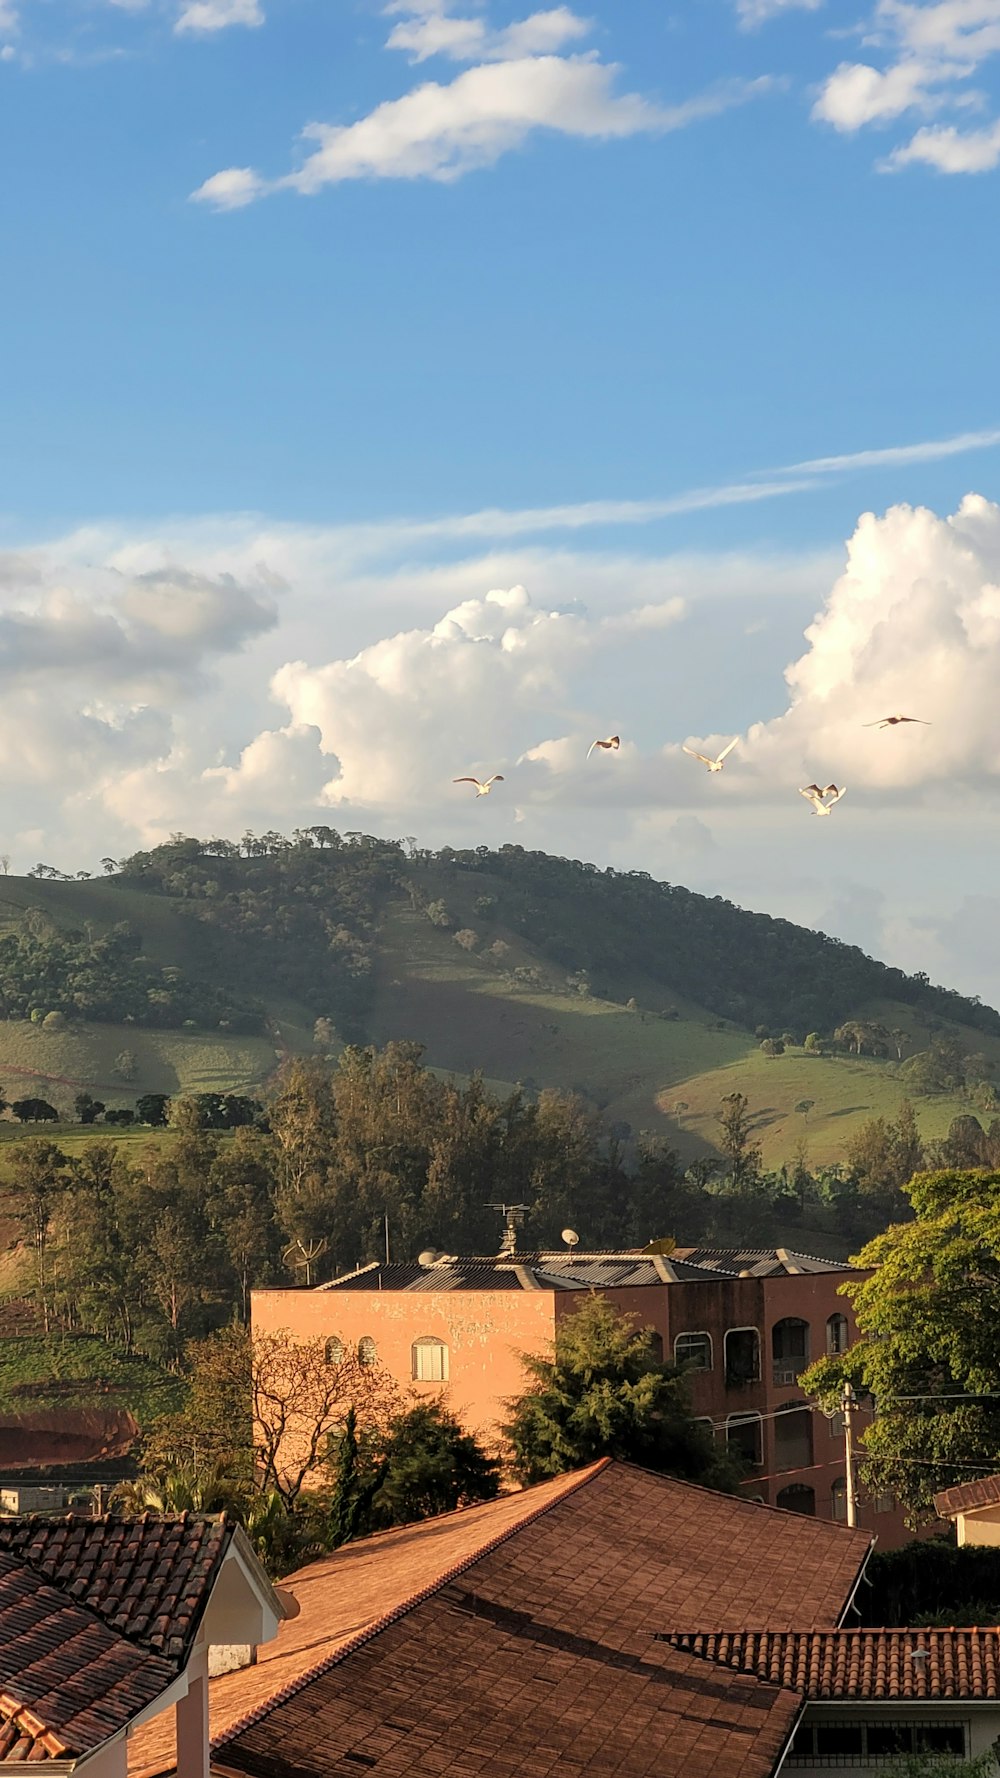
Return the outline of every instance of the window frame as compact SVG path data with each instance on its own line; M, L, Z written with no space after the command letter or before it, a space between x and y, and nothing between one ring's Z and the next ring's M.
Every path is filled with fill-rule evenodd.
M826 1356L840 1356L848 1350L850 1341L850 1328L848 1317L841 1312L834 1312L826 1319ZM843 1328L843 1344L832 1344L831 1331L834 1323Z
M749 1411L731 1413L726 1416L725 1429L727 1452L731 1447L730 1429L733 1424L743 1425L756 1424L758 1437L757 1444L759 1455L753 1458L744 1450L740 1451L754 1469L762 1467L764 1451L763 1426L763 1416L759 1410L747 1410Z
M723 1342L725 1385L728 1388L749 1387L762 1381L762 1343L760 1329L751 1323L727 1328L724 1333ZM731 1335L752 1333L756 1341L756 1370L753 1375L744 1377L731 1372L728 1351L728 1342Z
M374 1336L367 1334L359 1339L357 1349L357 1362L363 1368L374 1368L378 1363L378 1346Z
M411 1380L416 1382L435 1383L445 1383L449 1382L450 1366L450 1352L448 1343L438 1336L424 1335L415 1338L411 1343ZM421 1375L418 1353L436 1351L440 1356L440 1376Z
M347 1349L343 1338L338 1334L333 1334L326 1339L324 1349L324 1359L326 1364L332 1367L336 1367L342 1364L346 1356Z
M673 1343L673 1363L678 1368L682 1367L694 1374L706 1374L714 1371L714 1337L708 1330L693 1329L679 1332L675 1335ZM678 1346L682 1340L696 1340L707 1341L708 1349L708 1365L694 1365L678 1357Z

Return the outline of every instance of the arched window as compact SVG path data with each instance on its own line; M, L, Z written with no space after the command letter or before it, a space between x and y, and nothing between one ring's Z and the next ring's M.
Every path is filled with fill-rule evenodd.
M377 1344L371 1336L363 1336L358 1345L358 1362L364 1367L373 1367L377 1362Z
M328 1365L338 1366L343 1362L345 1355L345 1348L342 1339L336 1334L327 1339L325 1347L325 1358Z
M742 1327L727 1330L725 1334L725 1362L726 1386L732 1388L760 1380L760 1338L756 1328Z
M713 1343L710 1333L700 1331L677 1334L674 1343L674 1361L677 1366L696 1371L711 1371L713 1367Z
M813 1462L813 1444L812 1411L796 1402L785 1402L774 1416L775 1466L778 1471L785 1471L811 1468Z
M836 1477L831 1484L831 1515L835 1522L846 1522L847 1512L847 1492L846 1477Z
M801 1484L790 1484L778 1492L775 1503L779 1508L807 1516L815 1516L816 1506L814 1488Z
M774 1324L772 1332L773 1383L780 1386L794 1384L809 1362L809 1324L799 1317L787 1317Z
M837 1355L846 1351L849 1343L849 1331L847 1317L840 1313L835 1313L828 1318L826 1326L827 1355Z
M449 1374L449 1348L441 1339L431 1336L423 1336L414 1341L411 1348L411 1372L413 1380L436 1382L448 1381Z
M732 1452L752 1466L759 1466L762 1461L762 1421L759 1413L742 1415L731 1415L727 1418L726 1427L727 1445Z

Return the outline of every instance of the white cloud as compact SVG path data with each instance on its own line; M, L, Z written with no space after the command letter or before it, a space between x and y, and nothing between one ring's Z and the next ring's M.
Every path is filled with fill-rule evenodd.
M925 164L947 174L981 173L994 170L1000 162L1000 120L988 128L970 132L960 132L953 126L923 128L917 132L908 144L896 148L882 163L882 171L896 171L912 164Z
M247 206L267 191L267 184L252 168L228 168L209 178L192 195L192 201L204 202L221 211L236 209Z
M793 10L803 11L816 11L824 4L824 0L736 0L737 17L744 28L753 28Z
M264 24L264 14L256 0L189 0L177 18L174 28L177 33L211 34L235 26L255 28Z
M501 30L491 30L482 18L452 17L443 4L411 4L409 0L399 0L386 9L388 13L408 15L391 32L386 46L406 51L417 64L438 54L453 60L506 60L554 53L589 34L592 25L563 5L536 13Z
M1000 759L995 746L996 685L1000 676L1000 507L977 495L968 495L954 515L944 520L925 508L894 506L882 517L864 514L848 547L847 567L806 635L808 651L786 671L791 703L785 715L751 730L744 754L763 780L786 768L849 783L889 803L947 785L949 798L975 794L1000 776ZM886 715L900 713L924 719L932 725L883 731L863 726Z
M475 63L449 82L428 81L398 98L387 100L350 125L310 123L302 133L304 142L314 145L296 171L269 181L251 168L228 168L208 178L191 196L222 211L242 207L269 192L292 189L306 196L343 181L387 178L453 181L473 170L488 167L542 129L582 140L603 141L646 133L666 133L713 116L775 89L771 79L725 81L676 105L665 106L637 93L617 92L618 66L602 62L594 51L572 56L554 53L587 33L589 24L565 6L543 10L496 32L479 19L452 16L444 3L393 4L388 11L407 14L391 33L388 46L408 50L416 62L437 55ZM226 4L228 0L198 0L209 5Z
M878 0L864 36L867 47L884 52L881 67L874 62L843 62L825 81L813 107L813 118L847 134L872 125L885 125L911 113L926 118L947 110L983 107L984 95L966 84L982 64L1000 51L1000 0L933 0L927 4L915 4L910 0ZM1000 157L993 152L994 127L964 134L951 126L920 129L908 144L897 146L880 164L880 170L893 171L914 163L930 164L950 173L988 171Z

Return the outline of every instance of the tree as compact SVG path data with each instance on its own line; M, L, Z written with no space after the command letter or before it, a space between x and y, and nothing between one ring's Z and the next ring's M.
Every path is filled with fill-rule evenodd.
M728 1460L716 1450L711 1435L693 1418L682 1373L658 1358L649 1329L637 1332L631 1318L619 1316L605 1300L594 1296L558 1323L553 1357L521 1356L531 1382L524 1394L510 1403L511 1418L504 1428L518 1477L527 1484L584 1465L606 1455L630 1460L652 1469L713 1486L732 1487L737 1475Z
M782 1039L766 1038L760 1044L761 1051L770 1059L775 1059L785 1053L785 1044Z
M736 1092L722 1098L718 1120L720 1131L719 1145L728 1164L728 1173L731 1186L735 1190L752 1186L759 1180L761 1163L761 1147L754 1141L749 1102L744 1094Z
M103 1102L97 1100L88 1092L79 1092L74 1099L74 1110L79 1121L83 1125L93 1125L106 1108Z
M17 1145L8 1154L8 1165L12 1182L7 1191L7 1202L23 1240L33 1248L35 1263L35 1294L42 1312L44 1331L49 1332L51 1307L49 1284L48 1257L52 1221L58 1201L67 1188L69 1178L67 1156L48 1139L36 1138Z
M38 1098L27 1098L13 1102L10 1108L15 1118L20 1122L59 1122L59 1113L51 1104Z
M170 1100L167 1095L159 1093L143 1094L137 1099L135 1109L137 1120L151 1127L163 1127L167 1124Z
M138 1061L133 1051L126 1049L118 1054L112 1067L112 1073L119 1079L127 1083L133 1081L138 1075Z
M879 1413L864 1435L865 1474L873 1489L893 1489L914 1525L933 1517L933 1493L977 1475L995 1472L1000 1441L1000 1350L995 1332L1000 1321L1000 1171L939 1171L918 1173L905 1188L917 1217L912 1223L894 1226L865 1245L855 1263L871 1271L843 1286L853 1302L861 1339L842 1357L819 1360L805 1376L808 1392L836 1402L845 1381L877 1398Z
M454 940L460 947L469 952L474 952L479 944L479 935L474 929L464 928L455 932Z
M390 1420L387 1435L381 1450L384 1467L379 1486L372 1498L370 1520L372 1529L407 1523L495 1497L499 1491L500 1465L440 1402L419 1403Z

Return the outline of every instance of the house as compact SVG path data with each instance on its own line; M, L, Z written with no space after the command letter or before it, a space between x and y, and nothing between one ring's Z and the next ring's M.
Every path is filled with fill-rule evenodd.
M967 1758L990 1748L1000 1732L1000 1630L957 1631L852 1629L853 1602L873 1540L869 1534L729 1497L606 1459L588 1468L484 1505L367 1538L301 1570L282 1584L290 1614L255 1666L211 1680L210 1701L215 1778L387 1778L546 1778L586 1769L631 1778L773 1778L781 1769L817 1778L833 1769L860 1774L890 1766L906 1753L951 1752ZM177 1770L169 1719L163 1716L132 1738L130 1778L163 1778Z
M258 1335L284 1329L298 1339L323 1339L332 1359L351 1346L367 1361L382 1364L402 1387L420 1396L443 1397L464 1423L490 1443L496 1443L508 1400L525 1388L521 1354L550 1352L560 1321L594 1290L638 1325L653 1328L661 1353L688 1368L694 1410L753 1467L745 1490L768 1504L836 1521L847 1517L843 1425L808 1403L796 1380L812 1359L844 1349L856 1337L852 1311L839 1286L858 1273L847 1264L781 1250L678 1248L669 1256L631 1252L509 1252L485 1259L427 1255L412 1264L371 1264L314 1289L268 1288L252 1293L252 1325ZM907 1530L892 1498L861 1499L860 1518L886 1543L905 1541Z
M254 1648L275 1636L283 1610L243 1532L220 1517L81 1517L0 1519L0 1765L44 1764L53 1775L74 1773L89 1778L126 1778L129 1742L142 1725L166 1712L171 1720L179 1778L206 1778L209 1769L207 1694L214 1650L224 1662L251 1658Z
M934 1505L939 1518L952 1520L956 1527L958 1545L1000 1545L1000 1473L990 1476L953 1487L934 1495Z
M362 1769L373 1778L540 1778L561 1768L616 1768L623 1778L721 1778L764 1778L773 1771L803 1711L799 1694L748 1675L716 1675L704 1660L658 1640L665 1631L707 1621L735 1631L764 1621L776 1628L835 1629L848 1610L872 1543L870 1534L771 1509L605 1459L586 1469L485 1504L364 1539L288 1577L280 1587L291 1613L255 1666L210 1681L213 1772L228 1778L355 1778ZM130 1778L156 1778L175 1770L170 1718L162 1717L132 1738Z

